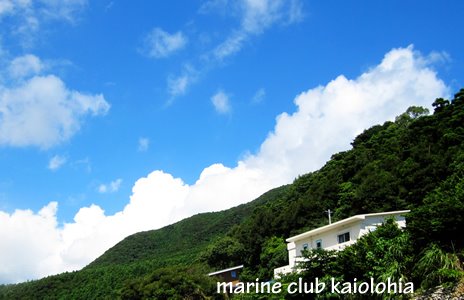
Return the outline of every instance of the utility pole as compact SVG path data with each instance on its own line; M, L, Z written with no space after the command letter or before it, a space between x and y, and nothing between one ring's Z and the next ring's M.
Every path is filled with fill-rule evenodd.
M328 213L329 224L333 223L331 221L331 211L329 208L328 210L324 211Z

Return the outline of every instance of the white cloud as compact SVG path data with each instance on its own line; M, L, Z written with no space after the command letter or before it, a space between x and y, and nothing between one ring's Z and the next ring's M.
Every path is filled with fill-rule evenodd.
M46 76L35 76L10 87L0 85L0 144L12 146L36 146L45 149L67 140L78 131L85 116L90 114L94 116L106 114L110 107L101 94L95 95L83 94L77 91L69 90L61 79L52 75ZM27 67L21 70L30 70Z
M181 75L177 76L169 76L167 81L168 83L168 94L172 97L168 102L169 105L173 98L181 95L185 94L189 86L197 80L198 72L190 65L184 65L183 71L182 71Z
M149 56L155 58L164 58L181 49L187 44L187 39L183 33L179 31L175 33L171 34L165 31L160 28L155 28L145 37L143 53L144 52Z
M87 6L88 0L63 0L59 1L55 0L41 0L43 5L42 14L46 17L58 19L63 19L67 21L72 23L76 21L76 16Z
M288 19L286 23L289 24L296 23L301 21L304 19L303 6L302 2L298 0L291 0L290 2L290 6L288 12Z
M67 161L66 157L58 155L54 155L50 160L48 164L48 169L55 171L62 167Z
M43 70L44 66L42 62L38 57L34 55L30 54L18 57L12 60L9 66L9 73L11 77L16 78L22 78L38 74Z
M274 23L282 19L284 19L290 9L294 9L294 6L289 5L288 1L280 0L243 0L241 4L243 12L242 23L242 27L243 31L251 33L259 33Z
M189 86L195 82L202 73L206 73L227 58L241 51L243 47L251 38L259 35L274 25L288 25L301 21L303 17L302 0L242 0L238 1L218 0L212 0L204 2L198 12L205 13L217 12L237 18L239 25L231 29L229 34L225 35L224 39L198 58L202 62L202 66L195 68L190 66L182 71L180 75L176 76L169 76L167 82L167 90L171 98L167 103L171 103L175 97L185 94Z
M181 95L185 93L187 88L191 81L189 76L185 74L177 77L169 77L168 80L168 91L170 95L175 96Z
M227 57L240 51L242 47L244 42L248 39L248 35L244 32L240 31L237 31L232 34L223 42L216 47L213 52L215 58L221 60Z
M2 268L0 268L0 282L16 282L21 281L28 277L40 277L45 276L51 273L56 273L62 271L62 261L59 253L61 246L61 234L57 227L56 212L57 206L57 202L51 202L36 214L29 210L16 210L13 214L8 214L0 211L0 235L2 239L0 246L1 259Z
M210 1L205 1L200 7L198 11L202 14L207 14L213 12L219 12L222 14L226 14L227 10L228 2L228 0L208 0Z
M150 141L148 138L142 137L140 137L138 143L138 151L143 152L147 151L149 147Z
M265 97L266 97L266 90L264 88L260 88L260 89L256 91L256 92L253 96L251 101L253 104L257 104L263 102Z
M24 0L0 0L0 26L3 17L6 16L10 17L9 21L12 26L12 36L19 36L21 39L21 44L26 47L30 47L35 41L37 33L44 23L54 20L63 20L70 23L75 23L80 13L87 5L87 0L63 0L59 1L55 0L40 0L36 1Z
M228 95L226 94L221 90L218 91L218 92L211 97L211 101L216 111L217 112L221 114L226 114L230 112L231 110L229 99Z
M0 0L0 18L4 15L10 14L13 11L14 7L14 3L10 0Z
M4 15L16 15L19 17L29 18L30 17L45 19L47 18L62 19L74 23L76 15L84 9L87 5L87 0L63 0L59 1L55 0L40 0L36 1L24 0L0 0L0 18Z
M101 193L113 193L118 191L122 183L122 179L120 178L117 179L107 184L100 184L98 188L98 192Z
M264 141L257 153L238 161L236 166L228 167L219 163L206 167L194 184L189 185L167 173L157 170L140 179L134 184L130 200L123 210L112 215L105 215L103 209L96 205L80 208L73 221L59 228L56 221L56 203L51 203L36 214L29 211L18 210L11 214L0 212L0 266L0 282L12 282L34 278L62 271L76 269L84 266L127 235L140 231L158 228L199 212L221 210L253 199L271 188L291 182L296 176L320 168L334 153L348 149L353 138L365 128L394 118L412 105L428 106L437 97L448 97L449 90L430 67L427 59L410 48L394 49L385 55L381 63L354 79L339 76L326 85L310 89L297 96L294 101L296 109L292 114L282 113L277 117L275 126Z
M230 35L212 51L215 59L222 60L240 51L245 43L252 37L263 33L268 28L275 24L284 24L286 25L301 21L303 15L302 2L299 0L284 1L286 0L240 0L242 1L232 3L239 6L240 26L232 31ZM216 7L220 5L220 2L213 2ZM223 5L228 5L226 1Z

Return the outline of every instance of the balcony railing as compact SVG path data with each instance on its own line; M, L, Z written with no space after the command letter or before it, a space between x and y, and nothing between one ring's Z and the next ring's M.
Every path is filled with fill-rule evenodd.
M293 270L290 265L286 265L288 266L284 266L274 269L274 278L279 278L283 275L285 275L293 272Z
M324 250L335 250L339 251L342 250L348 246L349 246L355 243L357 241L355 240L351 240L349 241L324 248Z

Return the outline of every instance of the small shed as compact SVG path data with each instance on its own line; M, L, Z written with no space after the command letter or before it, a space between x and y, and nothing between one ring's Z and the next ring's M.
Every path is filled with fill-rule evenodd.
M239 283L239 275L243 268L243 265L238 265L240 266L237 266L209 273L208 276L214 276L221 280L223 282L232 282L234 286L235 284Z

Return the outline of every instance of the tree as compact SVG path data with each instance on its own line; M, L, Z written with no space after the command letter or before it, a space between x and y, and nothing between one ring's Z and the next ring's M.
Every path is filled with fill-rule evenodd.
M395 123L401 126L409 125L411 121L412 121L422 116L425 116L429 114L429 109L418 106L410 106L405 112L395 118Z
M141 279L137 279L129 282L120 290L120 298L133 300L138 299L157 299L161 300L182 299L200 300L213 299L224 299L224 295L215 293L215 281L204 274L201 270L193 269L171 268L163 268L155 271L151 274Z
M288 256L287 247L285 242L283 238L279 238L274 236L264 242L262 253L261 251L260 258L261 262L260 264L261 268L259 272L259 278L264 279L271 279L273 276L273 270L278 267L288 264Z
M407 217L407 230L411 233L411 237L415 246L421 250L425 248L432 243L436 244L441 248L449 252L459 251L464 249L464 237L462 234L462 228L464 228L464 152L450 168L456 169L454 175L444 182L436 189L425 198L424 204L411 212Z
M207 262L208 265L214 268L221 269L243 264L244 248L242 244L237 240L229 236L226 236L221 238L209 246L208 247L205 252L201 255L200 260Z
M343 279L350 281L356 278L359 280L368 280L372 277L381 281L389 277L393 280L397 280L407 277L409 268L412 261L412 250L407 232L401 230L393 219L387 219L385 223L372 232L363 236L354 244L346 248L340 252L337 258L337 265L341 267Z

